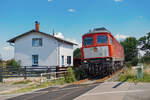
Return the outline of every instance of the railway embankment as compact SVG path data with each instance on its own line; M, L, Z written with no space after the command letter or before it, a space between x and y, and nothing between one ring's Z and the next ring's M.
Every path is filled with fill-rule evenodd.
M141 82L150 82L150 65L144 65L144 67L143 67L141 72L140 75L141 73L141 78L138 77L138 70L135 65L135 67L133 67L123 69L122 73L118 79L118 81L129 82L136 82L134 83Z

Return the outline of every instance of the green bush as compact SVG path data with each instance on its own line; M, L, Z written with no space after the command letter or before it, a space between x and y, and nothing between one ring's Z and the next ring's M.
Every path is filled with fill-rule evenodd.
M84 78L84 72L81 66L80 66L76 68L75 69L75 78L78 80L80 80Z
M9 60L6 65L12 67L20 67L21 66L21 62L19 60L18 62L13 59L11 60Z
M131 68L132 67L131 62L126 62L125 65L129 68Z
M0 58L0 66L2 66L3 62Z
M137 73L136 75L129 73L131 74L127 73L129 74L122 74L118 80L118 81L125 82L150 82L150 75L144 72L143 74L143 78L139 79L141 78L137 78Z
M128 68L132 68L132 66L136 66L138 63L138 58L136 57L134 58L130 61L126 62L125 64Z
M132 59L131 64L132 66L136 66L138 63L138 58L136 57Z
M67 83L71 83L75 81L76 81L74 72L71 67L68 67L67 70L67 76L66 74L65 79Z
M143 63L150 64L150 56L144 56L143 58L142 56L141 62Z
M74 50L73 55L75 58L81 58L81 50L82 49L78 48Z

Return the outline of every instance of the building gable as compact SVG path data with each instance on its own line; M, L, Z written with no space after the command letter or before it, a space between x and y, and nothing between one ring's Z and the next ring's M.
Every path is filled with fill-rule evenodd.
M15 43L16 40L20 38L24 38L23 37L28 35L32 33L38 33L46 36L50 38L52 38L60 42L61 42L72 45L77 45L77 44L63 39L59 38L49 34L42 32L34 30L30 30L32 31L29 31L20 35L13 38L7 41L7 42L11 43Z

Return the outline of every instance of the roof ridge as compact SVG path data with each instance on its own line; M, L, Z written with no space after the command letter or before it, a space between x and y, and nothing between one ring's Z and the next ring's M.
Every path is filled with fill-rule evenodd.
M11 39L6 42L13 43L17 40L15 39L17 39L21 37L29 34L33 32L36 32L47 35L48 36L52 37L60 41L64 41L65 42L73 45L77 45L77 44L64 39L60 38L57 37L47 33L35 30L36 29L32 29L32 30L26 32Z

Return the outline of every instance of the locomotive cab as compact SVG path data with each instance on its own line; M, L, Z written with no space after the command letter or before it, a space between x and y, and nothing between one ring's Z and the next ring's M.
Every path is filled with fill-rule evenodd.
M85 34L84 36L83 34L82 41L83 39L82 44L82 60L95 59L100 58L104 58L104 57L106 58L110 56L112 54L108 51L110 51L109 48L110 50L109 46L112 45L112 38L108 35L109 33L109 31L103 29L103 32L102 30L100 31L96 31L94 30L93 32Z
M114 65L115 60L120 62L121 58L123 61L123 49L121 45L117 41L111 34L107 29L103 28L96 28L98 29L94 29L94 30L87 33L82 36L82 46L81 50L82 60L82 64L86 71L86 73L94 75L109 74L114 72L115 70L115 63ZM116 51L117 49L119 51ZM115 49L116 47L116 50Z

